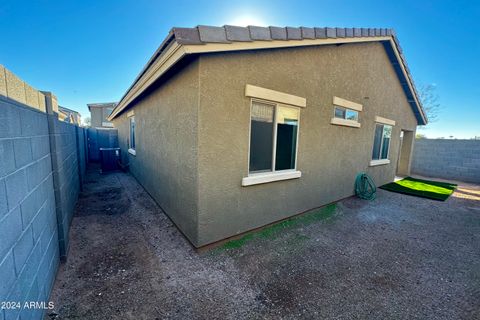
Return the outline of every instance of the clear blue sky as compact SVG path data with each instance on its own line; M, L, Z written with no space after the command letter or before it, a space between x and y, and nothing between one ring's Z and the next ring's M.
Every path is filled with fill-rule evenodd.
M118 0L46 1L35 1L1 0L0 5L0 62L34 87L55 92L60 104L80 111L84 117L89 115L85 103L115 101L119 100L141 69L173 26L240 24L295 26L380 27L393 27L397 32L416 83L435 84L443 107L438 120L422 132L431 137L446 137L469 138L480 135L480 106L478 102L480 93L480 1L307 1L262 1L258 0L226 1L148 1L144 0L126 1Z

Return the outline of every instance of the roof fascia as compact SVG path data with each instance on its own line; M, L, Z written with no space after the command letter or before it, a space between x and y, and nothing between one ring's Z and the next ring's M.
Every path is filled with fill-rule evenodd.
M418 125L425 125L429 122L423 109L422 105L419 100L418 96L413 84L410 73L406 69L405 63L401 57L397 44L391 36L389 42L391 47L402 70L403 74L407 80L407 84L411 92L414 99L415 105L417 106L422 122L417 119Z
M174 41L167 50L154 61L152 62L150 66L137 81L131 87L117 105L108 118L110 122L120 113L136 98L156 80L173 66L177 62L186 55L186 53L181 45Z
M319 45L338 44L365 42L372 42L385 41L390 39L390 36L380 36L378 37L366 37L344 38L333 38L315 39L293 40L284 41L284 40L261 41L245 42L219 43L207 43L203 45L184 45L184 48L187 54L215 52L219 52L249 50L261 49L294 47L313 46Z
M108 118L110 122L120 113L136 98L156 80L186 55L213 52L222 52L263 49L276 48L298 47L335 44L374 42L389 42L395 54L397 60L407 81L408 86L411 91L423 122L416 120L421 124L426 124L427 120L414 88L410 75L407 71L403 60L400 55L397 45L392 36L378 36L374 37L334 38L294 40L284 41L280 40L266 41L241 42L223 43L208 43L201 45L180 44L176 41L172 42L166 51L156 57L142 73L119 102L116 107Z

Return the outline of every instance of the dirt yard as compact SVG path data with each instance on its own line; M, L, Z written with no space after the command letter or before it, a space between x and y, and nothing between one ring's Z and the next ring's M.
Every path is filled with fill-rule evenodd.
M461 187L447 202L438 202L379 190L375 201L366 201L350 198L296 221L268 229L198 254L131 175L123 173L100 175L94 170L90 170L85 188L77 206L77 212L72 224L70 250L67 262L61 265L51 299L55 304L55 314L47 315L46 319L366 319L480 319L480 186Z

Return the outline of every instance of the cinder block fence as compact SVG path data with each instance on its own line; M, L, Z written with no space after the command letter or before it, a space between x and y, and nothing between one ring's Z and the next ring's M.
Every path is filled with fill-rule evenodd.
M476 183L480 183L480 140L421 139L416 140L412 159L411 172L416 174L433 177Z
M22 81L0 65L0 302L20 303L20 308L10 306L6 309L0 310L0 319L39 319L43 317L44 310L23 308L25 302L36 301L48 301L61 256L65 257L68 251L68 233L74 210L85 171L85 129L58 120L58 107L55 96L48 92L40 92Z

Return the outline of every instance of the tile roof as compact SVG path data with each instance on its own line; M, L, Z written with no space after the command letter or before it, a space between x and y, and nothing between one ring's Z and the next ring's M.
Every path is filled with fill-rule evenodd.
M313 39L336 38L371 37L390 36L394 34L392 29L380 28L334 28L326 27L322 28L296 27L276 27L272 26L268 27L253 26L243 27L228 25L222 27L201 25L193 28L185 28L173 27L170 33L179 44L187 44L226 43L251 41L294 40Z
M363 39L372 37L379 38L378 41L382 42L398 76L406 94L408 100L411 105L419 124L426 124L427 120L418 97L414 82L409 69L398 39L393 29L383 28L364 28L304 27L279 27L271 26L267 27L255 26L242 27L238 26L226 25L221 27L217 26L210 26L201 25L191 28L174 27L137 77L132 85L118 104L122 110L125 106L122 105L123 99L153 63L167 48L174 41L181 45L204 45L212 43L223 44L228 44L238 42L273 41L292 41L322 39L349 39L360 38L359 43ZM398 61L395 51L390 42L384 38L388 37L392 39L401 61ZM406 77L402 69L402 65L406 72ZM114 112L114 117L119 112Z

